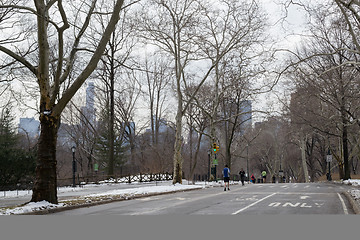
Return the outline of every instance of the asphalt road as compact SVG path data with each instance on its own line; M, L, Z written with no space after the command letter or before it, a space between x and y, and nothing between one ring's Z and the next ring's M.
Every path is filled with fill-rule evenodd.
M354 214L345 196L340 193L347 190L346 186L342 186L326 183L288 183L286 184L251 184L243 186L239 185L232 185L230 191L223 191L223 187L216 187L184 192L147 197L84 208L77 209L55 213L53 215L227 215L250 214L254 215L275 214L337 214L341 215L348 214Z

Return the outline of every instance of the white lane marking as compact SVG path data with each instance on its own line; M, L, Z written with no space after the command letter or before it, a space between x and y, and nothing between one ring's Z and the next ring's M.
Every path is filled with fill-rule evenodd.
M279 202L272 202L274 203L270 203L269 206L272 207L277 207L281 205L281 203Z
M311 205L307 205L307 203L302 203L298 202L294 204L289 202L287 202L283 204L280 202L274 202L269 204L269 207L291 207L296 208L294 207L307 208L312 208L312 206Z
M304 200L311 197L309 196L302 196L299 198Z
M206 198L212 197L224 194L224 192L222 192L218 193L209 195L203 195L203 196L191 199L188 199L182 200L177 203L175 203L169 206L154 208L150 210L146 211L139 212L135 212L128 215L140 215L149 214L163 210L167 209L168 208L172 208L172 207L181 205L187 203L200 200Z
M289 202L287 202L282 206L285 207L289 206L292 207L296 207L300 205L302 203L298 203L300 202L294 204Z
M344 210L344 214L347 215L348 213L348 212L347 208L343 199L339 193L337 193L338 196L342 204L342 206Z
M262 201L275 195L276 194L278 193L274 193L272 194L271 194L251 204L246 207L243 208L231 214L234 215L235 215L253 206Z
M312 206L311 205L307 205L307 203L303 203L303 205L302 203L300 207L303 208L311 208Z

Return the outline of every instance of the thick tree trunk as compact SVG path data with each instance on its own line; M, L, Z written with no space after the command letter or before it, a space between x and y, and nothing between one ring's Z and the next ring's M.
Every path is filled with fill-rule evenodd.
M112 62L111 67L110 86L110 106L109 113L110 111L109 121L109 125L108 129L109 133L109 152L108 171L108 177L114 177L114 142L115 138L114 133L114 125L115 117L114 110L115 112L114 93L114 65ZM114 56L112 56L112 61L114 58Z
M194 172L196 168L197 164L198 157L200 149L201 142L202 138L202 134L200 134L197 141L197 146L194 158L194 162L192 166L191 165L190 173L190 177L194 175ZM193 177L192 183L195 184L195 181Z
M303 136L302 138L301 136L301 154L302 164L304 175L304 180L306 183L309 182L309 177L307 165L306 156L306 141Z
M174 148L175 152L174 153L174 167L173 184L180 183L181 185L182 181L182 158L181 154L182 144L182 117L181 110L179 114L179 111L176 117L176 134Z
M57 180L56 169L57 163L56 158L56 154L57 134L60 122L60 119L47 115L42 114L40 118L41 128L41 132L38 145L38 155L36 169L36 180L33 187L33 193L31 201L32 202L46 201L54 204L58 204L57 193Z
M343 133L343 144L344 162L344 180L347 180L351 178L351 174L349 160L348 145L348 141L347 126L344 126Z

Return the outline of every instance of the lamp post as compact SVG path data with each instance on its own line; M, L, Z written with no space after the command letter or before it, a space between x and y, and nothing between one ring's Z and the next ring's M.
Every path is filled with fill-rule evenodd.
M75 156L76 147L74 146L72 146L71 151L72 149L73 159L72 163L73 177L73 187L76 187L75 180L76 167Z
M330 165L332 161L332 155L330 150L330 146L328 149L327 157L326 155L326 161L328 164L328 169L327 180L330 181L332 180L331 173Z
M247 172L248 184L250 179L249 170L249 149L248 151L249 145L247 145Z
M208 177L208 181L210 182L210 161L211 153L209 149L208 152L208 175L207 173Z

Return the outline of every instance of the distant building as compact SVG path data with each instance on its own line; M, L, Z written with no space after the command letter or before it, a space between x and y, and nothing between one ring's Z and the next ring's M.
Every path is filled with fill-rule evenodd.
M241 102L240 106L240 110L241 114L240 117L242 125L241 130L242 134L243 134L245 130L251 128L252 126L252 101L250 100L245 100Z
M135 122L130 122L127 124L126 125L123 121L121 124L121 125L124 130L124 140L125 138L124 144L129 144L130 138L134 138L135 136Z
M244 100L240 102L235 101L231 101L231 98L226 105L226 107L225 114L222 114L222 117L225 119L238 117L237 122L236 124L238 129L238 134L243 135L247 130L252 128L252 101L250 100ZM224 126L227 124L231 124L231 121L226 122L225 120L224 125Z
M40 134L40 123L39 121L34 119L35 118L20 118L20 121L18 127L18 132L19 134L23 134L28 136L31 138L37 138Z
M95 86L93 82L89 82L86 91L86 104L85 106L81 108L83 114L83 118L84 118L82 122L86 125L89 123L94 126L94 125L96 121L96 114L95 116L96 110L94 106L95 104Z
M169 129L170 127L168 125L167 121L164 119L162 118L158 120L158 124L159 124L158 128L158 132L161 133L165 133L170 130ZM153 115L154 129L157 127L155 125L156 121L156 117L154 116ZM151 128L147 129L146 130L147 133L151 133Z

